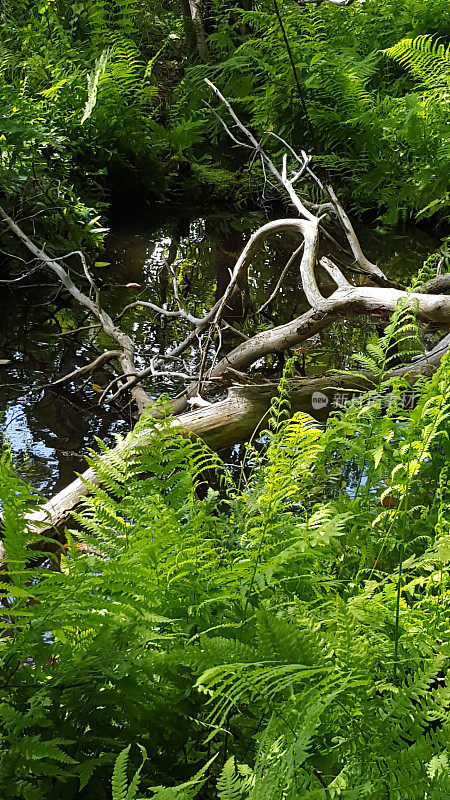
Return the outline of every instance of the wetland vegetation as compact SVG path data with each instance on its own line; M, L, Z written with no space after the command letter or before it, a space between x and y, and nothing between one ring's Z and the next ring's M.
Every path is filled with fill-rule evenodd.
M442 800L450 796L450 575L450 236L450 7L441 0L2 0L0 20L0 508L0 798L129 800Z

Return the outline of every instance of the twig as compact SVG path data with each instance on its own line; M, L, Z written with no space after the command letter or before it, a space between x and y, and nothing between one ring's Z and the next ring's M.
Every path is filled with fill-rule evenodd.
M247 341L251 338L233 326L227 321L222 320L222 324L225 329L229 329L235 334L243 339Z
M295 61L287 34L279 8L277 0L273 0L275 11L285 44L297 89L298 96L304 112L307 126L315 151L319 152L318 142L310 119L303 91L298 74Z
M291 256L283 269L281 274L274 289L268 299L261 305L256 314L259 314L268 307L268 306L276 296L281 286L285 276L291 266L302 252L304 247L304 241L294 252Z
M280 184L286 189L293 204L296 208L300 215L306 219L313 221L315 217L306 207L295 192L290 181L284 182L281 174L272 161L262 148L260 144L248 128L246 128L237 116L231 105L222 94L219 90L208 78L204 80L224 105L231 116L234 120L238 128L242 131L258 154L262 157L272 173Z
M94 300L76 287L68 273L57 260L49 257L45 251L34 244L15 222L7 214L0 206L0 217L17 237L36 258L47 266L59 279L62 285L78 303L87 308L100 322L106 334L116 341L122 349L121 354L118 359L124 373L131 373L136 370L134 362L134 343L128 335L115 325L108 313L100 306L97 292ZM148 394L137 385L134 389L133 396L140 412L152 401ZM89 283L95 288L93 280ZM87 266L84 261L87 270Z
M15 278L7 279L1 279L0 284L11 284L18 283L25 279L29 277L37 271L42 268L42 265L39 263L27 272ZM21 261L24 263L28 263L23 259L18 259ZM10 255L4 252L6 251L0 251L5 254ZM14 256L18 258L20 257Z
M73 335L83 331L97 329L102 327L100 323L96 323L98 324L94 324L83 326L67 331L54 334L57 337L63 337Z
M198 325L202 320L191 315L183 309L176 311L171 311L155 304L149 301L137 300L125 306L119 314L114 318L117 323L128 311L134 308L141 307L148 308L158 314L165 317L175 319L184 319L192 325Z
M64 382L66 382L73 378L83 375L83 374L91 372L105 363L113 359L118 358L122 355L122 351L116 350L109 350L101 354L93 361L85 365L74 370L70 373L52 382L52 383L48 385L53 387Z

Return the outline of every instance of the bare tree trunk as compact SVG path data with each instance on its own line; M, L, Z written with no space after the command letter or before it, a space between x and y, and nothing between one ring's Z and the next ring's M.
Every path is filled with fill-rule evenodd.
M189 6L196 42L197 50L199 57L202 62L206 61L209 57L209 51L207 43L205 29L200 4L200 0L189 0Z

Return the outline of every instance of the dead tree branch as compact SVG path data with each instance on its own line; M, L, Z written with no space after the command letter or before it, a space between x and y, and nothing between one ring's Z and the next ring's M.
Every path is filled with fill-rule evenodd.
M269 306L271 302L275 299L282 285L284 279L287 273L292 265L297 259L303 251L304 245L303 241L298 248L294 252L291 256L283 269L275 286L275 287L269 297L260 307L256 313L259 314Z
M55 386L63 383L87 373L90 373L104 364L114 359L118 359L122 355L122 351L118 350L109 350L101 354L93 361L76 369L71 372L52 382L51 386Z
M123 372L127 374L136 374L138 370L134 361L135 348L131 338L115 325L108 313L99 305L98 292L91 276L88 280L95 295L94 300L76 287L65 268L55 259L48 256L42 249L35 245L16 223L8 215L0 206L0 217L17 237L32 254L36 258L50 269L58 278L62 285L77 302L88 309L100 322L104 331L108 335L120 345L121 349L118 359ZM153 401L140 386L136 385L133 389L133 397L140 412ZM87 276L89 276L86 261L81 259Z
M203 405L199 408L171 419L170 426L177 431L185 432L187 436L200 436L213 448L218 449L247 439L256 432L264 419L272 399L278 393L278 382L261 384L231 385L226 399L217 403ZM331 400L335 391L371 390L377 382L369 373L349 374L334 373L315 378L302 378L290 382L292 411L311 409L312 393L321 392ZM30 529L43 532L61 525L84 496L90 492L89 483L98 484L98 479L93 469L89 468L83 474L36 511L29 515ZM427 354L414 362L389 373L393 377L405 377L412 387L419 376L432 373L450 346L450 333ZM119 448L151 446L153 431L143 431L133 444L120 444Z
M236 127L247 141L242 143L232 134L233 140L252 149L287 193L300 218L272 221L261 228L250 238L234 268L229 285L223 297L198 323L195 329L169 355L181 355L204 331L209 330L207 342L211 342L211 330L217 327L230 296L260 243L270 232L297 231L303 236L300 275L303 288L311 309L296 320L260 333L242 343L209 370L204 388L215 385L228 374L244 371L261 358L272 352L278 352L294 347L333 322L348 317L364 314L377 318L387 318L394 310L399 299L407 297L417 306L419 320L445 328L450 326L450 300L441 294L433 297L424 293L408 294L387 278L382 271L365 256L350 220L331 186L324 186L310 167L311 157L302 151L300 156L278 136L273 135L286 146L297 165L293 172L289 172L287 154L283 155L281 170L277 168L255 137L240 120L231 105L208 79L207 83L228 111ZM328 258L323 257L318 263L318 250L323 214L330 211L336 215L349 244L359 273L364 273L383 288L352 286L340 269ZM318 206L316 215L297 193L293 185L306 171L323 192L327 200ZM330 297L324 297L318 286L315 273L319 262L336 284L336 289ZM174 402L173 413L180 413L188 406L190 398L198 396L199 388L195 382L187 390L185 395ZM442 276L428 285L431 290L448 285ZM135 376L120 389L119 393L133 386L139 378ZM204 365L206 350L201 360ZM144 371L143 375L149 374L150 369ZM225 129L230 132L228 126L224 123Z

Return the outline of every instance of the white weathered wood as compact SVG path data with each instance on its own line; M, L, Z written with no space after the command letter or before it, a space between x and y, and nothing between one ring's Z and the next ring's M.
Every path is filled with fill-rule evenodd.
M339 287L328 299L322 298L319 308L309 310L299 317L288 323L257 334L249 340L240 344L220 361L211 372L211 378L216 379L226 374L228 368L244 371L257 361L272 352L278 352L294 348L335 321L344 318L362 315L386 319L392 314L399 299L408 297L413 304L417 303L417 316L420 321L431 323L439 328L450 329L450 297L443 295L411 294L395 289L372 287L359 287L344 285Z
M218 449L247 440L264 424L271 400L278 393L278 383L231 385L226 399L170 419L170 427L175 430L200 437L212 448ZM320 392L330 399L335 391L368 390L378 381L368 373L349 374L333 373L316 378L301 378L290 381L291 408L293 412L301 409L313 414L312 397L315 392ZM89 493L88 483L97 484L97 477L92 469L88 468L84 473L29 516L31 529L44 531L61 526L67 519L83 497ZM428 353L417 359L411 364L394 370L391 375L397 377L405 376L412 385L420 374L428 374L437 367L442 357L450 348L450 333ZM137 440L139 446L152 446L153 430L142 432ZM134 443L120 446L132 448Z

